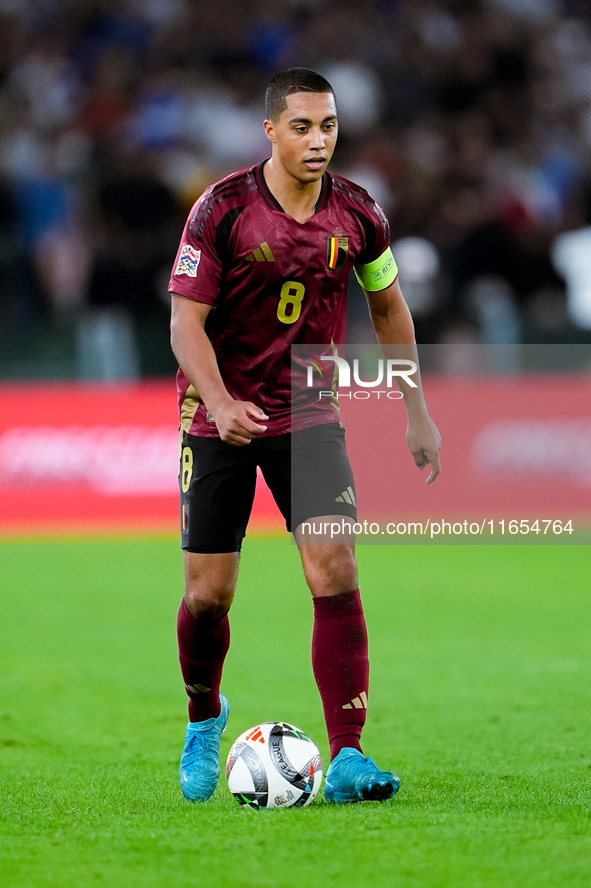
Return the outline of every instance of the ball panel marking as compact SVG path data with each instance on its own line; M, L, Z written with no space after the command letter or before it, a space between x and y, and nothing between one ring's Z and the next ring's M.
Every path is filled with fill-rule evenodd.
M249 804L258 807L266 807L268 799L268 782L265 764L254 749L245 741L237 741L230 752L227 765L228 781L231 790L241 804ZM236 767L238 763L244 767Z

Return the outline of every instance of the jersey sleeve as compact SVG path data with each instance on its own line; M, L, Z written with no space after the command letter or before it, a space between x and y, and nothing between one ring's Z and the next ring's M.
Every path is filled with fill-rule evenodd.
M354 268L355 274L361 286L367 291L378 291L386 288L396 280L398 273L398 269L390 245L390 230L388 221L381 207L374 203L362 221L365 237L365 247Z
M207 198L207 190L194 206L188 218L183 231L168 288L169 291L190 298L195 301L213 305L219 293L221 280L222 264L216 248L215 230L212 223L200 226L198 240L195 235L193 222L202 204Z

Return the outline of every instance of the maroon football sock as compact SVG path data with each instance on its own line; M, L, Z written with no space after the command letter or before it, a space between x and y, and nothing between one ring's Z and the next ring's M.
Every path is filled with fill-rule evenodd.
M230 644L230 632L228 615L213 619L196 619L190 612L183 599L178 613L177 624L177 633L181 671L189 699L189 720L195 722L218 716L221 710L219 692L224 660Z
M351 747L361 750L360 738L366 717L369 670L367 634L359 588L351 592L313 599L314 609L314 624L312 642L312 659L313 671L322 701L330 746L330 754L332 760L343 747Z

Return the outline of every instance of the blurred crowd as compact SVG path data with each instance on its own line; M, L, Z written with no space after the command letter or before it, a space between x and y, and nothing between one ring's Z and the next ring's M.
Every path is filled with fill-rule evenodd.
M173 365L168 346L166 285L186 212L207 183L269 155L262 127L265 85L278 70L295 64L323 72L335 89L341 129L333 169L367 188L388 213L402 282L421 342L589 342L591 334L591 86L591 3L583 0L224 0L0 0L0 346L27 342L32 330L70 330L81 376L129 376L167 371ZM363 299L352 287L349 341L365 341L370 334Z

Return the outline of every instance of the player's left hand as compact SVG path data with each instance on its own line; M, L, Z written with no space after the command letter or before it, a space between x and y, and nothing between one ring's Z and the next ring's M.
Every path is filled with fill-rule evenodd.
M426 482L428 486L433 482L441 470L439 455L441 444L441 435L429 415L425 412L409 420L406 435L407 444L418 468L422 471L426 466L430 464L431 470Z

